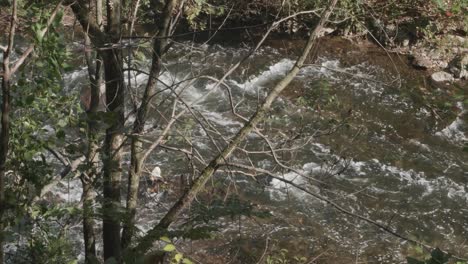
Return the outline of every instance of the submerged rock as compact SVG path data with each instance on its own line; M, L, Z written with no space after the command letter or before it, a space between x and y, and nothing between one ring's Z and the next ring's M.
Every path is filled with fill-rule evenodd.
M454 81L454 79L453 75L447 72L441 71L437 72L436 72L431 75L431 79L435 82L450 82Z

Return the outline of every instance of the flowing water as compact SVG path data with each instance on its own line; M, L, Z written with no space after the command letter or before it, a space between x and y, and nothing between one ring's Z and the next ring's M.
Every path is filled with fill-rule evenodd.
M254 153L236 152L230 161L269 170L307 189L325 196L354 213L379 221L405 236L445 249L467 258L468 216L468 153L463 151L467 136L466 86L433 85L425 80L421 73L410 70L395 56L388 57L384 52L373 53L340 46L320 52L315 64L306 66L277 101L266 121L259 127L275 148L289 149L276 153L283 163L296 169L301 175L289 171L276 164L264 140L253 132L241 147ZM415 254L417 249L403 241L355 218L345 215L300 190L259 174L256 179L237 173L231 168L218 172L205 193L195 203L234 194L250 201L256 210L269 211L271 216L267 218L243 217L233 219L226 217L212 221L219 228L210 240L178 242L180 249L202 263L256 263L264 253L268 256L278 256L280 249L287 249L287 257L304 256L310 259L320 255L316 263L405 263L405 256ZM243 120L232 114L227 88L222 85L216 89L212 80L201 79L190 82L184 80L203 75L220 78L232 64L248 53L249 47L222 45L205 45L183 42L175 45L167 58L161 87L175 85L180 98L192 108L175 125L165 145L194 150L208 162L242 126ZM230 90L238 113L249 118L274 84L284 76L294 63L297 50L283 43L260 49L225 81ZM185 187L173 187L149 194L146 180L142 184L142 205L138 215L138 225L142 233L155 223ZM160 165L164 179L176 185L194 170L188 163L185 155L158 147L148 161L147 170ZM146 127L148 142L155 141L171 114L173 93L167 88L159 93L151 120ZM80 183L76 180L57 187L55 191L64 201L77 202L80 198ZM82 69L67 75L68 89L77 89L86 82L86 71ZM143 87L147 77L131 71L131 85ZM137 68L147 69L149 61L144 59ZM201 162L194 161L195 171L203 168ZM132 115L129 109L127 127L131 128ZM178 103L177 110L185 109L183 103ZM381 61L372 61L376 54L381 57ZM401 80L395 69L395 64L401 75ZM190 219L191 212L183 216ZM74 232L80 233L78 225Z

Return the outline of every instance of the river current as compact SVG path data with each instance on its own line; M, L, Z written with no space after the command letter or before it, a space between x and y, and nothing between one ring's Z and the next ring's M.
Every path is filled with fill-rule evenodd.
M375 64L367 61L352 61L330 52L319 55L316 61L303 68L298 76L277 101L267 119L259 128L277 150L276 154L284 165L294 168L296 172L289 171L275 162L264 139L253 132L241 146L246 151L236 151L230 161L269 170L307 189L325 196L354 213L379 221L406 236L466 257L468 250L468 153L463 151L467 136L466 88L458 86L434 85L415 75L395 71L393 66ZM208 189L194 204L220 199L225 202L233 195L250 203L256 211L269 212L268 218L241 216L232 218L224 216L208 222L218 227L210 239L193 241L176 239L178 248L199 263L256 263L263 256L279 256L282 248L289 258L303 256L310 260L317 256L317 263L405 263L405 257L419 253L417 248L358 219L345 215L300 190L263 175L256 175L258 179L224 168L216 174ZM214 82L206 78L190 81L197 76L221 77L229 67L249 51L249 47L197 44L184 41L175 45L166 60L160 87L176 86L176 92L183 102L178 103L176 110L184 109L184 103L192 107L175 125L164 145L191 150L208 162L242 126L243 120L233 115L226 87L222 85L214 90ZM231 97L238 113L249 118L267 93L287 72L294 64L295 55L286 48L266 46L258 51L225 81L231 92ZM142 204L138 214L138 226L142 234L158 221L184 188L183 180L204 167L201 161L188 162L185 154L158 147L151 156L145 169L149 172L157 165L161 168L163 179L173 186L150 192L146 179L142 183L141 194ZM162 88L155 101L152 116L146 127L148 145L160 134L172 112L174 93ZM68 180L54 188L54 195L65 204L78 204L81 194L79 180ZM78 91L86 82L86 69L81 69L66 75L67 90ZM147 78L143 73L131 71L131 86L141 93ZM70 230L70 237L76 241L80 260L80 224ZM147 71L149 62L144 51L135 57L141 59L135 67ZM134 115L128 110L127 122L129 131ZM182 217L191 219L192 210ZM452 94L462 94L464 98L457 97ZM367 57L358 53L352 56Z

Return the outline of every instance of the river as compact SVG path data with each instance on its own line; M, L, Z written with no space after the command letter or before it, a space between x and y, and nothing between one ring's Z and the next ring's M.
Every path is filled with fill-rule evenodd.
M317 60L303 68L295 80L275 104L267 120L259 127L275 148L283 148L275 153L284 164L297 170L300 174L286 170L275 163L265 141L257 134L250 135L242 147L250 152L236 151L230 161L270 170L302 187L327 197L348 210L383 223L403 235L466 257L468 250L468 153L462 150L467 139L467 124L466 87L461 84L448 85L430 83L424 73L410 68L404 59L368 45L357 45L334 39L320 43ZM309 261L316 257L316 263L405 263L405 256L421 255L418 248L355 218L345 215L300 190L260 174L255 178L238 173L233 168L220 171L179 223L190 222L202 202L231 201L228 197L237 197L251 206L254 214L260 212L270 214L266 218L243 216L223 217L209 221L208 225L218 227L209 240L175 240L178 249L200 263L256 263L260 259L304 257ZM164 145L192 150L208 162L242 126L243 121L232 114L228 94L223 86L213 90L213 82L205 78L189 83L182 80L202 75L221 77L226 70L249 51L249 46L225 44L202 44L184 41L173 46L167 59L161 80L168 85L179 84L177 91L186 104L192 104L192 114L187 113L177 123ZM225 81L230 88L237 112L246 117L250 116L272 86L286 74L293 64L301 42L277 40L260 49ZM158 165L168 185L161 187L158 193L148 193L147 181L142 182L141 195L142 205L138 213L138 225L142 233L155 223L185 187L181 179L203 167L202 162L194 160L191 168L184 154L159 147L151 156L146 167L148 172ZM146 139L151 142L159 135L171 113L172 94L164 89L155 101L155 110L147 127ZM54 192L66 202L77 203L80 197L80 182L76 180L57 187ZM77 91L86 80L85 68L66 75L67 89ZM143 87L147 77L134 71L130 73L132 86ZM144 50L135 56L140 60L137 67L142 70L149 68L148 52ZM128 128L131 128L132 115L128 109ZM80 234L79 225L71 233ZM179 103L177 109L184 109L183 103Z

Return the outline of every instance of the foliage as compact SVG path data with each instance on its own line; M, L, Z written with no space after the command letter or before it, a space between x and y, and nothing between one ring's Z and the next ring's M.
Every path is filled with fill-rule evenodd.
M169 253L171 256L170 264L178 264L180 263L183 264L193 264L193 262L188 258L184 257L184 254L178 251L176 247L168 237L162 237L159 239L167 244L163 247L163 251Z
M209 21L210 17L220 17L224 15L226 8L230 3L226 1L219 1L197 0L191 0L185 2L183 8L183 18L189 27L189 28L197 30L203 30L207 28ZM158 19L159 18L164 6L162 1L154 1L157 3L147 0L143 0L145 1L141 1L141 7L143 15L138 18L141 22L148 23L152 24L154 18Z
M195 0L193 1L189 1L189 4L185 6L184 11L186 19L191 28L195 29L202 30L206 29L208 22L206 18L212 16L219 17L225 14L225 9L224 5L220 5L212 4L205 0ZM227 4L229 3L224 3Z
M63 207L53 206L52 208L43 206L37 211L37 216L33 211L32 216L33 222L31 237L29 238L30 242L28 246L35 263L75 263L74 254L75 256L74 248L69 239L66 231L68 227L57 224L59 220L66 223L70 220L66 219L74 219L81 212L74 207Z
M465 0L452 0L448 1L436 0L432 0L439 10L444 13L450 12L449 16L454 15L461 15L467 10L468 6L468 2Z
M36 233L33 233L29 239L30 243L28 247L28 251L35 263L41 264L44 263L70 263L68 264L76 263L76 260L72 257L75 253L73 250L73 246L68 239L64 237L58 232L50 230L41 230Z
M27 238L27 243L21 245L17 252L27 251L25 256L14 262L21 263L27 259L33 260L25 263L77 263L71 256L75 255L74 248L69 241L66 227L58 225L73 218L76 212L75 208L62 208L51 206L31 206L31 202L40 192L44 185L48 184L56 174L57 161L49 152L50 148L59 151L66 145L66 133L73 133L71 126L76 127L80 110L76 94L64 90L63 74L70 68L67 62L70 57L65 45L64 35L59 33L61 25L62 14L58 14L56 19L51 25L47 34L43 37L41 32L46 26L47 20L51 14L47 12L50 2L30 1L27 9L20 4L20 14L25 14L28 18L22 26L22 30L29 31L29 35L36 44L34 54L20 70L12 90L12 113L10 149L7 165L10 171L6 192L9 209L4 220L8 222L12 230L21 230L8 233L7 239L11 240L18 235Z
M27 65L20 75L17 83L13 88L12 104L17 121L12 123L10 165L19 175L23 175L23 180L20 185L31 183L39 191L49 180L53 172L50 162L50 155L46 155L46 149L64 145L65 139L65 129L71 124L76 124L79 110L75 94L63 91L62 73L69 67L67 62L69 55L66 50L63 37L56 30L59 26L60 20L54 22L50 31L44 38L36 37L40 34L35 34L37 43L36 56L33 62ZM39 32L45 25L45 19L49 14L42 14L32 26L34 32Z
M18 244L18 250L12 256L12 263L65 263L69 264L76 263L74 256L76 255L75 248L70 241L68 230L68 223L76 221L76 217L81 212L74 207L50 206L43 204L33 206L27 209L30 215L16 219L15 227L19 229L19 235L21 235L26 239L27 243ZM18 235L12 234L11 238Z

